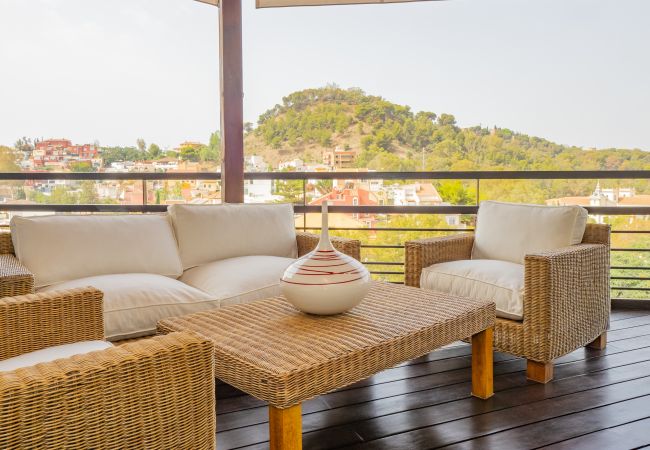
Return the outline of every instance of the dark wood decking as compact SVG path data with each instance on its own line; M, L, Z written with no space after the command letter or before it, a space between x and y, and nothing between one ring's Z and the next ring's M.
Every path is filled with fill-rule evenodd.
M486 401L470 397L470 346L459 344L380 373L365 381L307 402L303 406L304 449L321 449L346 447L364 449L424 449L442 447L488 449L524 449L544 447L567 449L629 449L650 445L650 311L619 310L613 312L607 348L603 350L581 349L556 361L555 381L545 385L534 384L525 379L525 361L506 354L495 354L495 396ZM268 412L263 403L222 383L217 388L217 443L220 450L236 448L259 449L268 448Z

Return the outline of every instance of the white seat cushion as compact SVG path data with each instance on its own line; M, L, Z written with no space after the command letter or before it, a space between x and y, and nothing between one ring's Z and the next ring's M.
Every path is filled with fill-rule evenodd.
M183 315L220 307L220 301L213 296L179 281L165 276L149 274L118 274L83 278L42 288L37 292L41 292L90 286L100 289L104 294L104 315L105 333L108 340L117 340L153 334L155 333L158 320L169 317Z
M286 268L294 262L294 258L287 258L272 256L244 256L217 261L187 270L179 280L208 293L221 301L222 306L233 304L246 303L280 294L279 281Z
M523 264L526 255L536 252L556 249L581 243L588 218L587 210L579 206L550 206L532 205L484 201L479 206L472 259L493 259Z
M102 341L84 341L74 343L51 347L24 354L1 361L0 362L0 372L15 370L19 368L28 367L38 364L52 361L73 356L106 349L113 346L110 342Z
M234 257L260 255L295 258L297 254L297 247L293 206L289 204L255 204L199 205L183 205L177 204L170 206L169 211L177 239L184 270L211 262Z
M493 300L496 304L496 315L499 317L517 320L523 319L524 288L524 265L496 260L462 260L435 264L424 269L421 274L420 287L426 289L464 297Z
M14 216L11 221L11 234L17 258L34 274L36 288L91 276L125 273L150 273L177 278L182 272L181 262L169 217L165 215L152 214L148 215L66 215L31 217Z

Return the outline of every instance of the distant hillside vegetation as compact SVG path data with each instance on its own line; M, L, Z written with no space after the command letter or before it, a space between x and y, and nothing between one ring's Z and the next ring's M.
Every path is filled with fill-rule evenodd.
M605 150L588 150L556 144L544 139L515 132L506 128L458 127L453 115L422 111L415 113L408 106L395 104L377 96L368 95L359 88L343 89L334 86L302 90L284 97L282 102L260 116L257 127L248 131L245 140L246 153L261 155L274 166L281 161L299 157L308 162L321 162L323 152L338 147L358 152L357 166L380 170L419 170L423 168L430 170L579 170L598 169L611 170L650 169L650 153L640 150L609 149Z

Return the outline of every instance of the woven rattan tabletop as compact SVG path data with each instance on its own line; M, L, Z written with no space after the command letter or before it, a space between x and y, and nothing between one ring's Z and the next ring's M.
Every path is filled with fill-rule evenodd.
M478 333L494 325L495 319L495 306L493 302L456 297L394 284L374 282L368 295L361 304L344 314L333 316L314 316L301 313L283 299L278 297L160 321L158 325L159 332L164 333L181 330L194 332L212 341L215 347L215 371L218 378L278 408L285 408L365 378L397 364L420 356L442 346Z

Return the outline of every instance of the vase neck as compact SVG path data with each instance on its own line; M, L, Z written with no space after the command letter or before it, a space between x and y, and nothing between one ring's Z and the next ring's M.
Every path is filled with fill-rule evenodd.
M327 201L323 201L322 206L322 220L320 240L317 247L318 250L331 250L333 247L331 243L329 235L328 216L328 205Z

